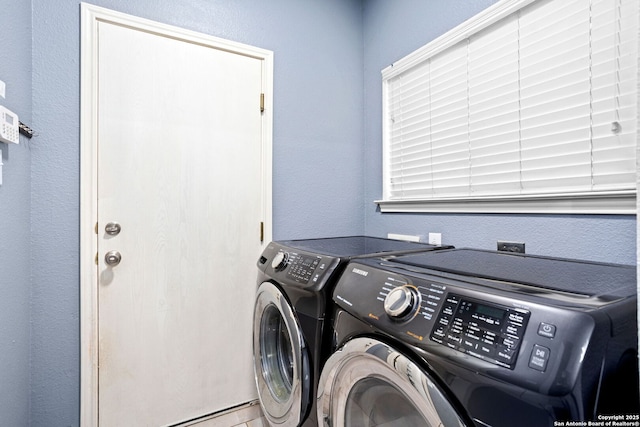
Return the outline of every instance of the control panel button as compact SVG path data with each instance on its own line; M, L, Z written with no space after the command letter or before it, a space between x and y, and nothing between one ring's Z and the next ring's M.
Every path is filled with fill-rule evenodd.
M478 351L479 351L481 355L489 357L495 357L497 351L495 346L486 345L481 343L480 343L478 347Z
M386 313L393 318L403 318L418 308L420 302L417 291L413 287L404 285L405 286L399 286L390 291L384 301L384 308Z
M271 264L272 268L276 271L280 271L284 269L287 265L289 255L287 252L279 251L274 257Z
M544 373L545 370L550 357L550 349L536 344L534 347L530 357L529 363L529 367Z
M554 338L555 336L556 330L556 326L555 325L542 322L539 326L538 329L538 335L548 338Z
M515 312L510 312L508 318L509 321L513 323L518 325L522 325L525 319L523 313Z
M496 360L504 363L510 366L515 362L516 352L515 350L509 347L501 346L496 346Z

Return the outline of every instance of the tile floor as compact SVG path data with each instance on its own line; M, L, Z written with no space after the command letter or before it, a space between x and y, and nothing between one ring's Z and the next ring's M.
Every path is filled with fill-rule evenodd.
M228 410L204 419L188 422L180 425L179 427L269 427L267 422L262 416L261 410L258 401L254 401L240 407Z

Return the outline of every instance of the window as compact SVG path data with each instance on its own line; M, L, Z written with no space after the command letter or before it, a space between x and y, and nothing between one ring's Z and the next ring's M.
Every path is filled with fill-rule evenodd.
M384 171L383 200L378 201L382 211L530 212L603 213L635 213L636 149L638 113L638 34L639 8L637 0L503 0L450 32L383 70L383 133Z

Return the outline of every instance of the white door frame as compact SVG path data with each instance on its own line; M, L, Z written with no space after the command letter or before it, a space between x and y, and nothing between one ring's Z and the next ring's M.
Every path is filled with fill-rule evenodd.
M264 111L262 117L262 204L265 242L271 241L272 207L272 170L273 52L125 14L81 2L81 66L80 161L80 300L80 363L80 425L85 426L98 426L98 350L99 346L98 313L98 271L96 263L98 242L97 227L98 210L97 201L97 143L98 125L97 121L98 89L97 67L98 63L98 22L105 22L133 28L155 34L159 34L263 60L262 82L264 93Z

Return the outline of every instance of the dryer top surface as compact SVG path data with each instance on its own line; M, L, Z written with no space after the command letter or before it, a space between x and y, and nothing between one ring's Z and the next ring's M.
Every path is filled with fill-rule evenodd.
M390 262L405 265L467 276L514 283L519 283L547 289L592 296L605 294L622 298L636 295L636 266L611 264L560 258L556 258L471 249L454 249L452 250L429 252L401 256L389 260Z
M443 247L420 243L365 236L347 236L343 237L335 237L312 239L277 241L280 245L313 253L344 258L354 258L368 255L385 254L397 252L404 252L427 251L433 249L440 249Z

